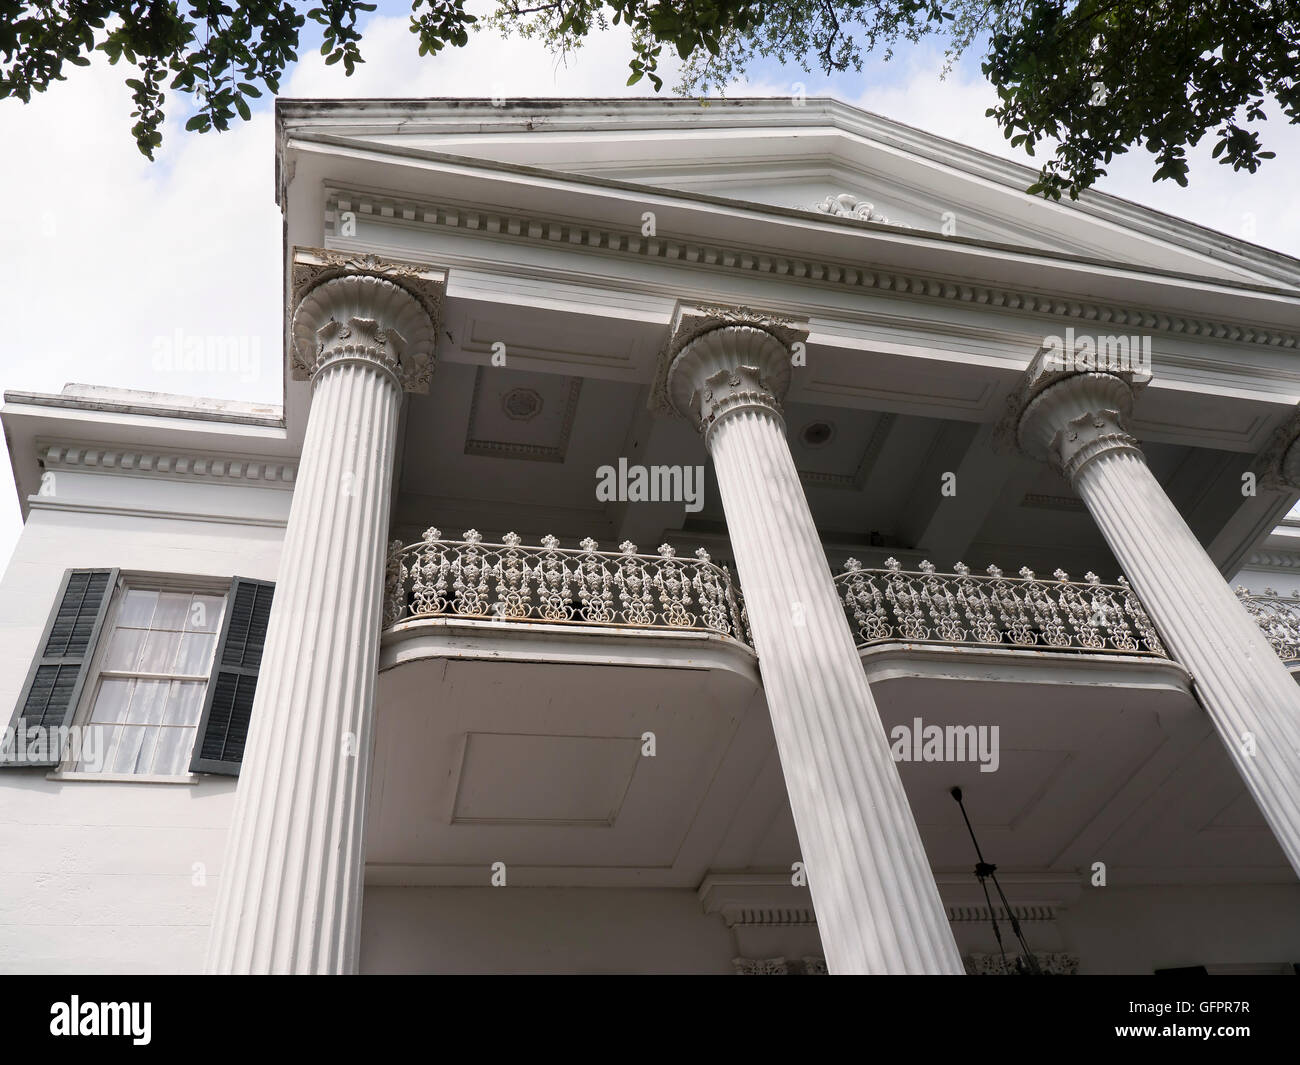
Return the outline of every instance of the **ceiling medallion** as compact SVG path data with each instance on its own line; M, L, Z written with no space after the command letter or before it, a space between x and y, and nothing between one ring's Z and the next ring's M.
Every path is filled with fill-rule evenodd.
M542 411L543 401L539 393L531 389L523 388L515 388L504 394L501 402L503 413L511 419L521 421L529 421Z
M835 430L832 423L822 420L818 420L808 424L800 431L799 438L807 448L819 448L824 446L832 440L835 434Z

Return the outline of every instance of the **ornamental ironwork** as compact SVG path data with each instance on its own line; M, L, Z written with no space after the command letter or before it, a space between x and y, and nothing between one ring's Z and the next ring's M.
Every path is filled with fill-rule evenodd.
M975 574L959 562L952 573L939 573L930 562L922 562L918 571L904 571L897 560L889 558L884 569L866 569L856 559L848 559L843 573L834 578L858 646L890 641L1169 657L1144 607L1124 577L1115 584L1103 584L1095 573L1086 573L1084 582L1071 581L1067 573L1057 568L1051 580L1040 579L1033 571L1022 567L1017 578L1006 576L997 566L989 566L984 574Z
M753 646L743 596L727 566L714 563L705 548L684 559L667 543L651 556L625 540L618 552L600 551L596 541L584 538L577 549L562 548L554 536L543 537L539 546L524 545L516 533L507 534L501 543L485 543L478 531L468 530L460 541L444 539L440 530L431 527L416 544L391 543L386 578L384 626L419 618L453 617L511 621L710 631ZM895 642L1169 657L1143 604L1125 578L1106 585L1093 572L1076 582L1058 568L1049 581L1023 566L1014 577L991 565L980 575L959 562L951 573L941 573L928 561L912 572L890 557L882 569L869 569L853 558L834 580L858 647ZM1236 593L1281 660L1300 661L1300 590L1284 596L1270 588L1259 594L1238 586Z
M618 552L600 551L596 540L585 538L576 549L561 548L556 536L543 536L540 546L525 546L516 533L507 534L501 543L487 543L475 529L465 532L461 540L445 540L438 528L429 528L418 543L390 543L386 579L384 626L414 619L448 617L510 621L708 631L751 644L743 602L726 566L715 564L703 547L688 558L678 557L674 548L664 543L655 555L639 553L636 545L624 540Z
M1279 657L1288 662L1300 659L1300 591L1294 591L1287 598L1271 588L1266 588L1263 593L1252 593L1244 587L1239 587L1234 590L1244 606L1258 625Z

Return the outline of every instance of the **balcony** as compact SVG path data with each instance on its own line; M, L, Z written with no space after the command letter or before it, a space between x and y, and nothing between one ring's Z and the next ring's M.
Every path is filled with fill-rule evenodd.
M657 556L638 553L636 545L625 541L617 554L599 551L595 540L583 539L579 550L561 549L555 536L543 536L540 547L523 546L518 534L508 533L501 544L484 543L476 530L469 530L462 541L443 540L439 529L429 528L420 542L404 546L394 541L390 549L386 587L385 628L420 619L456 618L585 627L704 632L750 644L743 603L726 567L713 564L706 549L698 548L693 559L679 558L671 545L660 545Z
M563 548L548 534L538 546L527 546L512 532L499 543L485 542L475 529L459 540L444 539L439 529L430 527L416 544L392 543L389 556L384 611L385 642L389 647L431 631L521 631L594 638L664 636L723 641L752 649L743 597L726 566L714 563L705 548L684 559L667 543L651 556L625 540L617 553L604 551L589 537L576 550ZM994 565L978 575L959 563L952 573L940 573L928 562L909 572L891 557L882 569L868 569L852 558L834 580L859 647L866 653L897 645L914 651L939 648L1048 654L1136 657L1168 661L1168 656L1142 603L1124 578L1107 585L1091 572L1079 583L1059 568L1048 581L1026 568L1010 578ZM1289 613L1254 596L1248 605L1280 650L1295 652L1300 640L1300 598Z
M771 731L742 601L729 572L702 550L682 559L667 544L652 556L625 542L618 552L602 552L592 539L566 550L550 535L528 547L513 533L489 544L473 529L454 541L431 528L418 543L391 546L377 694L377 729L366 875L370 884L482 884L485 864L511 855L511 884L598 886L695 886L715 859L734 809L771 752Z
M892 557L883 569L865 569L853 558L835 580L860 649L897 641L915 645L948 645L1086 654L1114 654L1169 658L1143 605L1123 577L1114 585L1103 584L1096 574L1088 573L1083 584L1071 581L1063 570L1055 570L1053 582L1039 579L1033 571L1022 567L1018 578L1006 577L997 566L989 566L985 575L976 575L959 562L952 573L939 573L930 562L922 562L920 571L904 571Z
M728 569L702 550L681 558L668 544L647 555L628 542L609 552L591 540L567 549L549 535L532 547L511 534L492 544L472 530L455 540L432 528L416 543L391 545L377 693L377 729L367 856L367 882L394 885L480 885L491 862L511 855L510 882L541 886L694 887L712 868L786 868L797 848L740 587ZM941 868L965 867L970 842L953 818L948 788L957 783L983 796L986 834L1009 865L1033 868L1091 857L1093 819L1118 819L1159 791L1180 751L1203 750L1196 786L1229 800L1241 788L1195 702L1186 670L1170 658L1139 597L1127 583L1000 571L940 573L926 562L910 572L893 560L873 570L851 560L835 581L888 736L900 725L997 726L1002 764L989 775L976 762L899 761L899 771L933 861ZM1259 596L1251 608L1276 646L1300 644L1300 604ZM1180 838L1160 845L1195 853L1197 840ZM1129 857L1135 862L1153 844L1135 836ZM1062 833L1073 841L1069 855L1058 854Z
M1245 587L1237 587L1236 592L1245 607L1263 631L1273 649L1293 673L1300 673L1300 590L1292 592L1291 596L1285 597L1269 587L1260 594L1251 593Z

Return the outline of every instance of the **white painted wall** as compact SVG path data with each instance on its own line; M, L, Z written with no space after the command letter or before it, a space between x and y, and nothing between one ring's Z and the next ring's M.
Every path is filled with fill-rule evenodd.
M188 785L49 780L45 769L0 769L0 972L168 972L201 970L236 782L233 778L205 776ZM103 475L97 482L87 477L83 499L112 499L120 513L33 509L0 586L0 717L9 722L66 568L112 567L139 572L274 579L280 552L281 528L236 523L253 505L261 521L286 515L291 492L211 486ZM144 514L165 501L169 484L172 498L208 512L234 516L236 521L178 520Z
M734 956L799 958L823 954L815 926L727 927L719 915L704 916L696 892L686 890L519 888L408 888L371 886L365 893L360 971L367 973L731 973ZM1027 921L1022 925L1033 950L1078 954L1081 974L1151 974L1155 968L1300 962L1300 885L1171 885L1089 890L1053 922ZM988 922L962 922L953 925L961 953L997 953ZM1009 957L1017 950L1010 927L1001 923Z
M1300 964L1300 883L1269 885L1204 885L1089 888L1058 920L1067 948L1081 954L1081 973L1150 974L1154 969L1186 966L1284 962Z
M367 887L364 901L360 968L363 973L730 973L737 949L721 916L705 916L694 890L506 888L421 888Z
M234 778L206 778L196 785L146 784L47 780L44 769L22 769L0 773L0 971L11 973L160 973L201 971L235 786Z

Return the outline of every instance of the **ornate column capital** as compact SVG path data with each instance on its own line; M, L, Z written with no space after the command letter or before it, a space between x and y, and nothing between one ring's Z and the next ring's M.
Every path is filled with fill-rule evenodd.
M1089 460L1115 449L1139 450L1138 441L1127 431L1136 393L1149 382L1149 375L1131 371L1064 371L1052 368L1046 352L1040 352L1030 365L1017 391L1008 399L1008 410L995 435L1004 450L1016 449L1035 459L1049 462L1071 481Z
M674 413L690 420L705 437L721 418L732 411L759 407L780 418L781 405L791 380L792 353L808 336L806 323L744 307L702 305L678 305L667 343L661 354L650 406L663 413Z
M425 266L321 249L295 249L291 295L292 315L290 335L292 377L297 380L311 380L322 367L341 360L369 361L389 371L404 391L427 393L433 370L438 325L446 282L446 272Z
M1272 433L1269 444L1251 466L1257 475L1259 487L1268 491L1289 492L1300 490L1300 407L1297 407L1282 425Z

